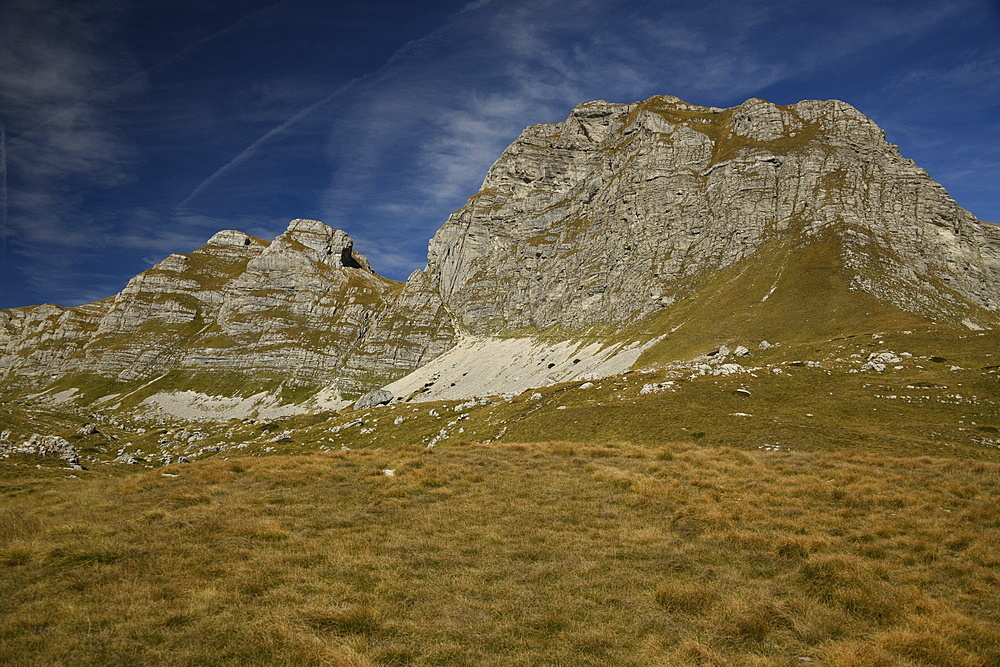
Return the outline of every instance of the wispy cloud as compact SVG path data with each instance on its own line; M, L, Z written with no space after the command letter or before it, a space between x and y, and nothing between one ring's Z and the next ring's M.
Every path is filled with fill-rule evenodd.
M299 110L284 121L258 138L238 154L199 183L178 205L178 209L184 209L197 197L222 177L244 163L258 152L260 148L272 140L282 135L295 125L334 100L370 81L378 81L384 74L395 66L416 54L427 44L432 42L447 29L451 18L442 25L419 39L408 41L391 54L385 63L374 71L352 79L326 96ZM475 11L491 4L494 0L476 0L462 8L455 16Z
M149 75L162 72L226 36L264 17L282 3L269 5L179 49L149 67L141 68L133 56L112 39L128 6L123 0L98 0L86 3L68 3L57 0L10 0L0 5L0 124L4 127L0 158L0 266L12 266L10 253L16 255L18 291L42 293L71 302L80 302L84 281L88 298L97 289L119 288L129 274L95 273L86 268L95 258L109 253L113 248L160 252L192 246L204 232L191 227L188 220L146 216L121 211L112 219L84 210L84 200L94 192L109 191L133 179L133 166L144 157L122 132L120 115L114 108L147 89Z
M284 134L287 130L319 108L352 89L371 75L355 78L332 93L298 111L283 122L262 135L229 161L199 183L178 205L179 210L186 208L192 200L213 185L216 181L248 160L264 145L274 138Z

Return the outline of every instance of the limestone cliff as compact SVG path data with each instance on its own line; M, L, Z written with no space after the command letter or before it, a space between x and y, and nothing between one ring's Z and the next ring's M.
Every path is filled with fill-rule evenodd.
M997 321L986 312L1000 309L1000 256L997 228L981 223L954 202L939 184L887 142L881 129L855 109L840 101L805 101L784 108L756 98L730 110L693 106L673 97L656 97L634 104L587 103L575 108L565 122L528 127L490 169L479 192L448 220L431 241L427 270L403 290L403 300L432 286L461 327L479 333L558 327L571 331L599 324L632 323L692 293L704 276L752 255L765 241L786 237L802 244L826 229L842 239L841 262L852 273L853 285L909 310L957 322L975 310L984 321Z

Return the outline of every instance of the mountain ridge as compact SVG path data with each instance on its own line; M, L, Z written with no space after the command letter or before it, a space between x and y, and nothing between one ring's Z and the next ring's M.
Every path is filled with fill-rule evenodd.
M326 408L398 379L455 348L464 339L525 337L596 343L604 351L642 344L645 359L664 359L739 336L741 327L756 330L759 337L829 335L781 293L795 293L832 319L863 328L870 324L850 315L864 310L907 321L943 322L972 329L995 327L1000 319L1000 227L981 223L885 138L875 123L844 102L809 100L782 107L754 97L733 109L694 106L669 95L627 105L594 100L577 106L563 122L528 126L488 170L481 187L429 240L427 265L401 283L377 275L346 233L316 221L296 219L271 243L234 230L222 230L194 253L171 255L136 277L115 297L71 309L50 305L0 311L0 371L9 385L37 390L94 385L88 399L121 394L136 383L151 381L161 391L195 390L208 395L245 395L247 382L271 396L298 403L321 394ZM685 339L684 325L694 318L702 331ZM872 295L879 305L847 296L851 293ZM699 308L716 309L711 317L696 316Z

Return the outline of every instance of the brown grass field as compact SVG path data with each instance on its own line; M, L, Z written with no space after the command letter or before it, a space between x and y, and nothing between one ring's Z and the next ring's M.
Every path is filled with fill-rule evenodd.
M929 328L777 347L751 356L759 371L727 377L681 377L664 369L605 378L586 390L578 380L469 409L440 401L272 420L233 420L195 426L163 419L125 424L123 415L48 411L15 401L0 404L0 428L64 435L84 456L88 471L68 471L57 462L20 455L0 461L0 663L15 665L785 665L986 667L1000 664L1000 364L1000 332L965 333ZM150 454L135 467L111 462L119 450L156 452L160 442L182 442L172 453L192 452L182 430L204 429L192 447L221 446L189 463L160 466ZM874 348L911 352L901 367L880 374L850 372ZM643 394L642 386L675 378L670 391ZM78 435L80 424L97 419L101 435ZM444 427L450 436L427 448Z
M56 465L3 467L0 539L0 661L5 664L166 665L213 664L454 664L879 665L991 665L1000 663L998 511L998 463L932 456L895 457L879 453L751 451L691 444L652 446L545 442L482 445L461 443L431 450L400 448L220 460L127 473L92 470L70 480Z

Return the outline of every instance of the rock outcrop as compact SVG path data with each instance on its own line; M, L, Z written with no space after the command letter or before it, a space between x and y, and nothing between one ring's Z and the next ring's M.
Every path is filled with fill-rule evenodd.
M198 388L199 382L190 382L192 374L202 375L200 384L221 394L264 379L295 386L323 386L331 383L347 394L364 393L373 381L369 369L348 369L348 358L375 319L394 299L402 285L374 273L365 257L354 251L351 237L318 221L293 220L285 232L270 243L234 230L219 231L204 247L188 255L174 254L132 279L117 296L79 309L45 305L2 312L0 339L5 375L15 382L20 378L56 379L68 374L89 373L116 383L144 381L169 373L182 374L178 381Z
M66 462L70 467L78 470L83 469L77 451L67 440L58 436L33 434L25 440L18 442L8 442L6 438L0 439L0 457L5 458L12 454L24 454L47 458L54 458Z
M448 220L431 241L427 269L406 284L401 300L433 288L462 329L482 334L513 330L582 329L595 325L631 323L690 294L704 276L748 257L767 241L791 237L799 244L827 229L841 239L842 264L852 272L853 285L907 310L958 321L969 306L988 311L1000 309L1000 231L973 218L916 164L902 157L875 124L851 106L839 101L806 101L784 108L756 98L730 109L699 107L665 95L635 104L586 103L576 108L565 122L528 127L490 169L479 192Z

